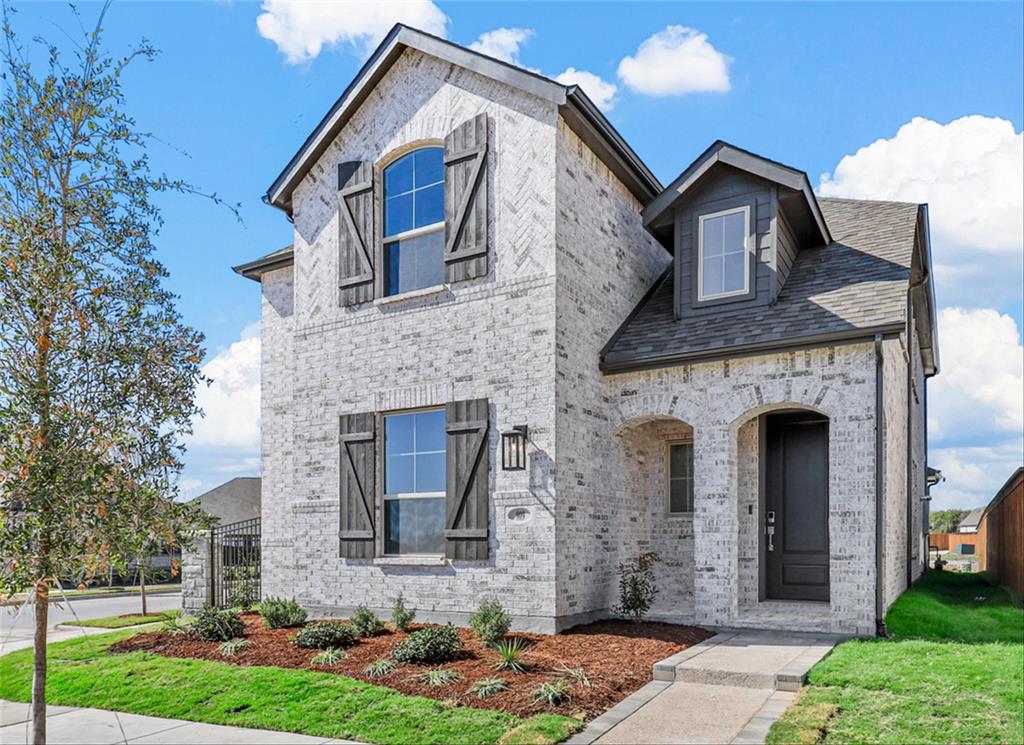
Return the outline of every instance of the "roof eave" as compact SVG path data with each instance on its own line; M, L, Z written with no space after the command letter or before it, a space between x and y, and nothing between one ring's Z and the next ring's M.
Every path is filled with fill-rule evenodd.
M270 255L232 267L233 271L241 276L254 281L260 282L264 273L292 265L294 261L294 251L292 247Z
M784 351L795 351L826 346L843 345L872 341L877 333L888 339L897 336L905 330L905 324L901 322L866 328L808 336L787 338L688 352L610 361L602 359L599 364L600 370L607 375L658 369L682 365L753 356Z

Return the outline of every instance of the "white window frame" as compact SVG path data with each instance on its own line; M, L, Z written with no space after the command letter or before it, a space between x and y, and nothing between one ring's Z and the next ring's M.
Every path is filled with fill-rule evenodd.
M698 290L698 302L747 295L750 291L750 205L744 205L740 207L732 208L698 216L698 248L697 265L698 278L697 282ZM727 216L736 213L742 213L744 217L744 284L741 290L710 294L705 294L703 282L704 247L703 241L704 231L704 224L706 220Z
M389 411L380 413L382 469L380 473L381 481L384 486L381 490L382 499L380 516L382 528L381 533L381 540L383 545L387 545L386 527L386 511L384 502L388 501L408 499L443 498L447 496L446 491L423 492L403 492L387 493L386 488L387 456L386 421L388 417L439 411L446 412L446 406L429 406L420 408ZM380 555L385 558L435 557L439 554L420 554L404 553L398 554L386 553L382 551ZM419 451L414 451L414 455L423 454L434 454L447 453L447 440L445 450Z
M695 510L696 464L694 462L694 471L690 477L692 486L691 501L691 511L672 511L671 506L671 487L673 478L671 468L671 451L674 446L689 445L692 450L694 443L692 437L684 438L669 440L665 442L665 483L666 487L665 498L665 514L670 517L692 517Z

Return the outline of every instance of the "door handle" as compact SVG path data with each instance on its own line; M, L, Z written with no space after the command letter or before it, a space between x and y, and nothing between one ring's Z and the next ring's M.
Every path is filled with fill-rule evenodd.
M773 537L775 529L774 526L769 526L766 528L766 532L768 540L767 547L767 551L774 552Z

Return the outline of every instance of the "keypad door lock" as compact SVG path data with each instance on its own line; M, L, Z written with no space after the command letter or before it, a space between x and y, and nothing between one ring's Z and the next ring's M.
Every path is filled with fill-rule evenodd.
M773 540L775 529L774 523L775 523L775 511L766 511L766 525L767 547L767 551L772 552L774 551L774 545Z

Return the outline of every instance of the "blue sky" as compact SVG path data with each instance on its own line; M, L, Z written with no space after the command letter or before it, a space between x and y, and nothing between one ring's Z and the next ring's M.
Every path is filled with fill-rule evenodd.
M427 26L466 46L495 29L516 30L496 52L553 77L573 67L591 97L603 100L610 120L665 184L718 137L804 170L827 194L930 201L945 370L932 387L932 460L950 479L936 490L936 506L984 504L1022 457L1021 396L1022 259L1024 243L1019 222L1024 108L1024 9L1022 4L433 3L423 0L410 3L306 7L300 14L280 3L115 2L107 15L107 46L118 54L145 36L162 51L155 63L132 65L125 82L129 111L164 143L151 148L154 166L242 204L243 223L201 199L178 196L160 198L166 223L157 244L186 320L206 334L216 386L203 401L217 420L204 423L191 446L183 488L193 494L232 476L258 472L257 428L258 287L230 272L230 266L290 243L292 229L282 213L260 203L266 188L351 79L383 31L396 20ZM40 33L66 50L78 24L64 3L22 3L14 24L24 38ZM689 39L698 58L667 57L665 90L641 90L623 58L647 76L680 41ZM687 93L667 90L691 62L715 68L694 71ZM81 4L83 22L93 23L100 6Z

